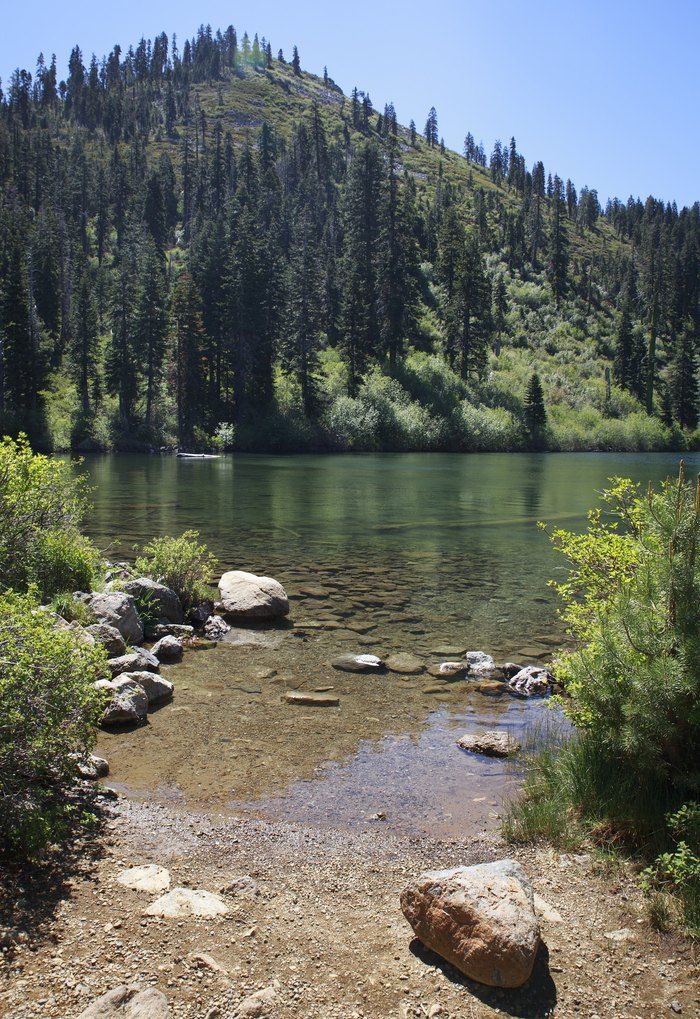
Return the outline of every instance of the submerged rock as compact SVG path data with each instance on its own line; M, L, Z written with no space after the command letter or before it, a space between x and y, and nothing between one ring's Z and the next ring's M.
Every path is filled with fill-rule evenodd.
M404 888L400 898L402 911L418 938L430 949L442 956L469 978L490 986L514 988L521 986L531 975L540 941L540 929L534 906L532 886L523 868L515 861L506 859L493 863L423 873Z
M202 917L211 917L228 913L229 909L225 902L216 894L203 890L176 887L160 897L145 910L145 915L166 918L177 918L193 916Z
M509 733L490 730L486 730L478 733L466 734L457 739L457 745L463 750L493 757L507 757L517 752L520 748L520 744L511 737Z
M89 607L100 622L104 622L116 628L127 643L138 644L143 640L144 632L142 622L136 608L135 602L132 596L123 592L105 592L84 596Z
M334 707L339 706L340 701L338 697L332 694L307 691L288 691L283 695L283 699L290 704L308 706Z
M218 583L223 613L233 618L248 619L272 619L287 615L289 611L289 603L287 595L281 584L272 578L252 574L244 571L235 570L224 574Z
M361 654L357 655L347 654L338 657L331 662L332 667L341 671L363 673L376 671L384 667L384 662L378 656L370 654Z
M414 675L422 673L425 669L424 662L416 656L408 652L400 652L391 655L386 659L385 664L390 671L401 674Z
M170 1011L166 997L161 991L151 987L142 990L138 984L119 986L97 999L81 1013L78 1019L169 1019Z

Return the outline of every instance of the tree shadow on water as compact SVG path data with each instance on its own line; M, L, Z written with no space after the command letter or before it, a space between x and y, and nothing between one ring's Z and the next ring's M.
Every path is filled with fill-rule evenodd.
M428 948L418 939L414 937L409 946L410 951L425 964L440 969L452 984L463 987L471 994L485 1004L517 1019L542 1019L553 1014L557 1001L557 990L549 968L549 953L545 943L540 943L531 977L522 987L513 989L491 987L469 979L462 974L452 965Z

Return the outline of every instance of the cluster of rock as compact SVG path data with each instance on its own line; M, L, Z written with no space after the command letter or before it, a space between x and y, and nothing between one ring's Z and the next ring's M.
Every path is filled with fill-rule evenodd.
M330 662L335 669L346 672L369 673L386 670L400 674L415 675L425 671L437 678L450 680L467 678L506 681L510 692L523 697L547 694L555 683L551 672L544 667L533 665L523 667L509 662L497 664L492 656L482 651L467 651L462 658L426 666L420 658L408 652L398 652L383 659L375 654L344 654Z

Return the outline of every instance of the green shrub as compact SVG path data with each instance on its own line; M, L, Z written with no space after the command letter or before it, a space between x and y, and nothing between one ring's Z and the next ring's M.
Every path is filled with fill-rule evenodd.
M31 584L36 584L42 597L47 599L60 592L81 587L88 587L99 560L98 553L89 540L81 535L78 529L88 506L86 479L75 474L68 462L33 453L25 436L15 440L5 437L0 443L0 587L26 591Z
M178 537L167 537L156 538L146 545L134 565L137 574L149 577L158 582L162 583L177 593L185 609L197 604L211 595L209 584L216 565L216 560L204 544L199 543L199 532L192 530L188 530Z
M65 789L75 775L75 755L85 756L94 743L95 725L102 707L102 697L91 685L105 673L106 652L100 647L87 647L68 631L54 630L50 614L38 608L31 594L0 594L0 759L0 851L31 856L48 841L58 838L69 822L71 810L64 797Z
M700 931L700 810L693 799L700 787L700 584L700 487L686 482L682 463L678 479L643 493L630 480L616 479L603 497L603 507L590 512L587 534L554 530L552 541L571 566L566 580L554 585L563 601L563 617L577 646L559 656L555 672L565 691L558 699L576 732L560 746L535 755L525 786L525 798L512 808L508 826L511 835L522 837L551 836L551 830L565 831L567 818L596 842L627 847L652 864L646 882L681 895L689 924Z
M36 545L31 551L28 566L28 582L35 586L43 599L47 599L58 593L90 590L100 562L99 553L90 540L76 532L63 532L50 530L37 538Z
M86 626L90 625L96 621L95 615L90 607L82 601L73 597L72 593L64 592L53 597L48 606L49 610L60 616L68 622L77 622L82 626Z

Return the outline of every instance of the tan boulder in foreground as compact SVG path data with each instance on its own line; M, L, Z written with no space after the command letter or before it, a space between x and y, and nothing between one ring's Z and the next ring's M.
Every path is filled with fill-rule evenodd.
M135 985L123 985L108 992L97 999L80 1014L79 1019L169 1019L170 1011L165 995L155 988L149 987L142 990L139 986Z
M540 930L534 906L532 886L523 868L515 861L507 859L491 863L423 873L407 885L400 897L402 912L422 943L448 961L468 977L483 984L500 987L519 987L530 978L540 941Z
M272 578L256 575L243 571L236 570L225 573L219 581L219 592L223 610L227 616L248 619L257 618L270 619L287 615L289 611L289 603L287 595L281 584Z

